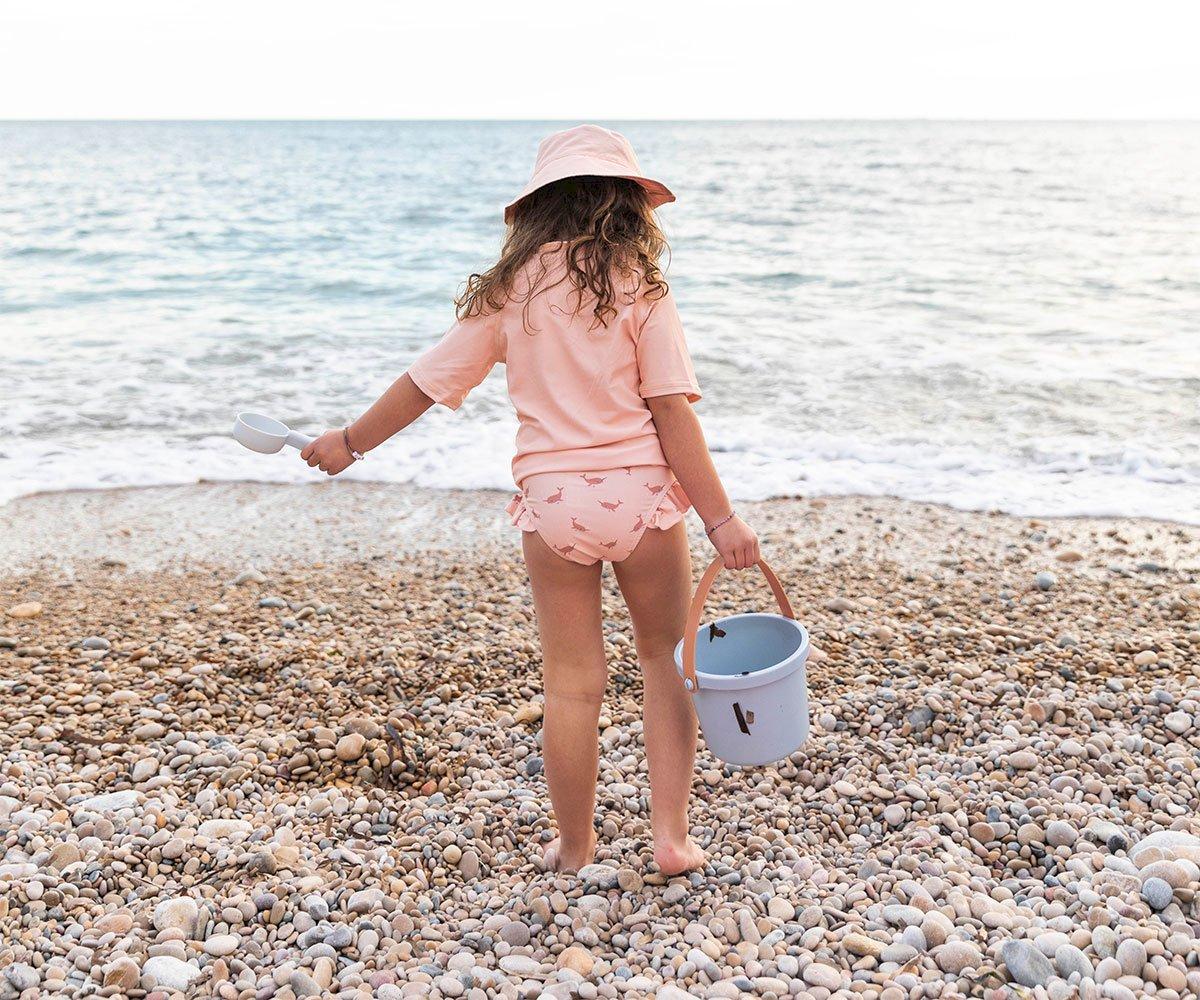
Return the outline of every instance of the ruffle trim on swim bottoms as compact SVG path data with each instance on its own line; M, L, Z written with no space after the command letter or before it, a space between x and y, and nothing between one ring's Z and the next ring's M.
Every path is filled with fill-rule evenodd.
M667 529L680 521L691 507L691 503L679 482L674 482L664 493L655 509L644 517L646 528ZM538 530L538 523L540 516L526 500L524 493L516 493L506 506L506 511L510 516L512 525L524 531L533 532Z

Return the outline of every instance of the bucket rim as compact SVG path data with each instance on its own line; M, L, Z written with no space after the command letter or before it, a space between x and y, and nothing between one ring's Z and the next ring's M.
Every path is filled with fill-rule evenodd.
M765 669L748 674L726 675L709 673L696 668L696 674L699 690L738 690L761 687L786 677L804 668L810 651L810 636L805 626L795 619L773 612L746 612L722 617L701 624L697 632L698 637L713 623L719 625L736 620L750 618L779 620L798 630L801 638L800 646L789 658ZM683 678L682 652L684 641L681 637L675 648L674 656L677 673Z

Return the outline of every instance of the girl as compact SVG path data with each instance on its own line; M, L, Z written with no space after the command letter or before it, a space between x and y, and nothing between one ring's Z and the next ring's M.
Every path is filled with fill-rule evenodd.
M457 323L354 423L325 433L301 453L307 463L334 476L420 417L435 401L454 409L497 363L505 363L509 395L519 418L513 474L520 491L507 508L522 536L542 647L545 697L543 731L545 770L560 836L544 852L549 868L572 871L592 861L595 847L594 806L598 765L598 719L607 678L600 603L601 562L610 561L629 609L645 691L644 737L650 774L654 859L664 873L674 874L701 866L705 855L689 837L688 802L693 774L697 725L690 696L676 674L672 652L683 631L691 587L690 555L683 514L694 505L726 567L744 569L760 559L756 534L732 511L691 406L700 396L676 307L658 263L666 247L653 210L675 198L665 186L642 175L629 142L618 133L585 124L549 137L540 144L532 180L504 212L508 232L496 265L470 277L457 304Z

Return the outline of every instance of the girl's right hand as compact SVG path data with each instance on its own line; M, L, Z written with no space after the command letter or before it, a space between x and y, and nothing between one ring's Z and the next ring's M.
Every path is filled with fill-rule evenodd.
M725 569L744 569L756 565L761 558L759 544L756 534L739 516L735 515L713 531L709 538L724 562Z
M355 460L348 450L342 430L328 430L302 450L300 456L310 467L316 467L331 476L335 476L350 466Z

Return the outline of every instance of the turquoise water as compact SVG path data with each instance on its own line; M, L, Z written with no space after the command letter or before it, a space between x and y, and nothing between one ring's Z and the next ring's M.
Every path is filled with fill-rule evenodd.
M680 303L705 395L700 411L726 481L739 498L822 493L876 493L1033 514L1139 514L1200 522L1200 126L1195 124L641 123L624 125L646 168L674 187L680 202L661 211L674 251L668 275ZM250 456L225 437L235 410L256 407L309 431L353 417L451 322L451 299L464 275L487 264L501 238L500 208L523 183L539 137L554 127L538 123L0 123L0 501L35 490L245 478L303 481L313 474L296 460ZM508 487L514 425L498 372L456 413L434 412L349 475L443 487Z

